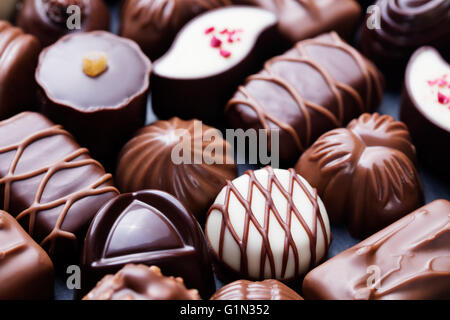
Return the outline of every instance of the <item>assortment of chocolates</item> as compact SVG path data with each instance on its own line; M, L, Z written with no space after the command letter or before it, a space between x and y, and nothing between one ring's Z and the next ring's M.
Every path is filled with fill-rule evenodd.
M450 202L443 198L426 204L421 169L428 165L444 179L449 178L450 112L450 28L450 2L446 0L359 1L351 0L126 0L120 5L119 35L110 33L110 5L103 0L0 0L0 299L55 299L54 285L60 276L57 271L72 265L80 265L80 287L76 287L74 298L88 300L167 300L450 299ZM382 103L386 84L390 88L402 87L400 120L375 112ZM361 242L331 258L332 228L341 225ZM243 172L239 152L254 148L259 155L266 151L279 158L280 168L260 162ZM228 130L235 132L263 132L254 141L248 136L240 141L244 148L229 140ZM149 123L148 101L159 120ZM266 136L271 143L260 143Z

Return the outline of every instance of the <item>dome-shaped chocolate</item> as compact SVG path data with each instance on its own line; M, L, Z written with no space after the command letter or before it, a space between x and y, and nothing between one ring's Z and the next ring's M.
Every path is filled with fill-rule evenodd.
M178 118L173 118L167 121L158 121L140 130L133 139L126 144L120 153L116 176L117 184L122 192L133 192L145 189L156 189L165 191L175 196L202 222L207 210L227 180L233 180L236 176L236 166L233 159L230 155L230 146L217 129L207 126L196 120L184 121ZM191 150L183 154L181 149L177 151L183 144ZM207 152L208 150L220 150L223 154ZM209 138L217 135L221 135L211 142ZM182 159L173 159L181 155Z
M411 142L410 136L405 124L395 121L391 116L375 114L364 114L359 118L352 121L346 128L332 130L320 137L301 157L296 166L296 171L304 177L318 192L324 202L332 222L337 223L346 223L352 236L360 237L370 235L397 220L422 205L424 200L423 192L415 164L415 148Z

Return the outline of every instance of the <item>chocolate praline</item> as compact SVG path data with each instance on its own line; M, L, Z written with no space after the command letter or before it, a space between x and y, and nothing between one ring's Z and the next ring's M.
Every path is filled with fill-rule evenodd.
M124 37L132 39L138 43L146 55L155 60L163 55L169 48L179 30L190 20L196 16L206 11L223 6L227 4L231 4L230 0L184 0L180 1L176 0L125 0L121 10L119 34Z
M400 117L406 124L409 128L414 142L418 149L419 159L424 161L431 169L437 173L444 174L445 177L450 177L450 170L449 166L450 158L450 153L446 151L450 145L450 66L448 62L444 60L438 51L431 47L424 47L416 51L410 60L406 71L401 103Z
M0 21L0 121L29 108L33 108L36 103L36 98L35 93L36 89L36 85L33 74L38 62L38 58L41 47L38 40L33 36L26 34L20 29L12 26L7 21Z
M101 164L91 158L87 149L80 148L71 135L60 126L53 123L41 114L27 112L22 113L0 123L0 209L7 211L16 218L35 241L48 251L53 261L57 264L78 262L78 255L91 220L103 204L119 193L113 186L112 176L106 173Z
M196 289L188 290L185 286L182 278L166 277L162 274L160 268L153 266L138 265L128 264L114 275L107 275L82 299L85 300L199 300L201 299Z
M254 282L246 280L239 280L226 285L217 291L211 298L211 300L303 300L303 298L294 291L284 284L276 280L270 279L259 282Z
M45 49L41 54L35 76L40 89L39 94L42 111L54 121L61 124L73 134L82 146L88 147L94 158L99 160L108 167L112 167L116 156L122 146L134 133L138 129L144 125L146 115L147 95L149 88L149 79L151 68L151 63L134 42L103 31L95 31L87 33L77 33L65 36L53 45ZM94 69L85 69L85 63Z
M299 42L289 51L266 62L263 70L256 74L249 76L225 107L226 118L231 127L246 129L266 129L268 137L272 137L272 132L279 134L279 155L281 164L286 167L292 166L301 154L321 135L329 130L346 125L351 120L363 113L373 110L380 104L383 94L383 79L376 67L333 32L315 38Z
M439 299L446 300L450 299L450 204L448 200L441 199L431 202L406 216L360 243L334 257L311 271L305 278L303 282L303 295L306 299L355 300L412 300Z
M7 213L0 210L0 300L48 299L53 296L53 278L54 274L53 265L50 259L46 253L22 228L14 218Z
M199 221L203 223L208 209L221 189L226 184L226 180L233 180L237 174L237 169L232 156L230 156L231 146L222 136L221 132L214 128L207 126L196 120L184 121L178 118L173 118L167 121L158 121L138 131L133 139L126 144L120 154L115 179L121 192L133 192L146 189L155 189L165 191L173 195L184 204Z
M85 32L97 30L108 30L110 19L108 7L102 0L24 0L17 18L17 25L27 32L36 36L41 42L44 47L49 46L68 33L79 32Z
M275 279L291 284L300 279L309 270L326 258L331 239L330 227L326 210L315 189L292 169L286 170L267 167L256 171L251 170L232 181L228 181L209 210L205 230L207 239L216 267L216 274L223 280L245 279L252 280Z
M152 106L155 113L160 119L168 119L176 116L186 120L193 119L199 119L206 123L220 128L224 125L223 120L223 108L239 84L250 74L257 71L261 66L264 60L280 52L284 48L279 44L281 40L277 26L277 20L275 15L269 11L258 8L245 6L232 6L208 11L196 17L182 28L168 52L154 63L154 70L152 74Z
M425 0L421 1L413 0L394 1L386 0L378 0L375 4L378 9L368 15L362 29L360 44L361 50L370 60L374 61L381 70L389 76L386 77L388 85L392 87L401 87L402 80L407 62L415 50L422 46L429 45L437 48L446 54L450 54L450 28L446 27L450 24L450 0Z
M371 235L424 204L424 195L416 165L416 153L407 128L404 123L396 121L391 116L375 114L364 114L350 123L346 128L332 130L321 136L300 158L295 168L313 187L317 188L318 193L324 202L332 223L345 223L348 227L350 234L356 237L361 238Z
M195 219L179 201L169 194L161 191L147 190L134 193L123 194L109 201L98 213L92 222L85 240L82 262L82 287L79 294L84 294L93 287L102 278L108 274L114 274L127 264L144 264L148 266L156 266L164 270L164 275L182 277L187 287L198 289L203 298L207 298L215 292L215 286L211 264L203 232Z

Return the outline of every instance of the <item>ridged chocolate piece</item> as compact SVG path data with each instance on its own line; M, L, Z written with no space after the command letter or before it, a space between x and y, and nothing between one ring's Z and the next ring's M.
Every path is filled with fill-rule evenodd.
M234 179L237 174L237 169L233 158L229 158L231 147L226 140L222 139L221 133L217 129L207 126L196 120L184 121L178 118L173 118L168 121L158 121L140 130L133 139L126 144L120 153L116 177L117 185L122 192L133 192L146 189L155 189L165 191L173 195L185 205L199 220L204 221L207 211L217 195L228 180ZM172 153L177 150L174 154L187 160L177 165L172 158ZM204 149L221 151L223 156L213 154L210 152L206 153ZM191 153L186 156L181 150L187 150L188 147ZM207 137L220 137L210 142Z
M182 278L166 277L163 275L158 267L154 266L149 267L144 265L138 265L128 264L115 275L108 275L104 277L90 293L83 298L83 300L199 300L201 299L196 289L188 290L185 286Z
M0 120L5 119L15 114L33 107L36 103L36 95L35 97L36 86L33 74L37 64L39 53L41 48L39 42L35 37L25 34L21 29L11 26L7 21L0 21Z
M414 51L420 47L426 45L431 45L449 54L450 52L450 28L447 27L450 23L450 1L446 0L398 0L394 1L388 0L380 0L376 2L377 3L380 22L380 28L371 28L365 23L362 30L360 46L362 52L379 66L382 71L390 76L386 78L388 82L394 86L399 86L408 60ZM374 19L379 17L369 15L367 19Z
M332 223L345 223L348 227L351 234L356 237L366 237L376 232L423 205L424 197L419 176L415 166L416 158L415 151L407 128L404 123L395 121L391 116L375 114L364 114L358 119L353 120L346 128L332 130L320 137L301 157L295 168L312 186L318 189L318 194L323 199Z
M437 200L417 210L353 247L343 252L311 271L306 277L303 283L303 296L307 299L330 299L401 300L443 299L450 299L450 202L446 200Z
M91 158L87 149L80 148L69 133L40 114L27 112L16 116L0 123L0 193L0 208L12 214L35 240L48 251L52 258L75 259L90 222L100 207L119 192L113 187L111 174L106 174L101 164Z
M17 24L27 32L36 36L41 42L44 47L51 45L63 36L71 32L85 32L97 30L109 30L110 18L108 8L103 0L24 0L20 11L17 18ZM79 29L70 30L68 26L72 23L76 22L73 15L79 12L67 10L76 5L80 10L80 24Z
M227 184L218 195L208 214L205 230L206 236L217 266L218 275L224 280L245 279L254 280L275 279L285 282L292 282L297 280L326 257L331 239L330 226L325 208L317 193L301 176L297 175L293 169L285 170L267 167L262 169L248 172Z
M53 265L50 259L44 250L37 244L33 240L23 229L14 218L4 211L0 211L0 300L47 299L51 298L53 294Z
M190 20L196 16L208 10L231 4L231 0L129 0L125 0L122 8L119 34L124 37L129 38L135 41L139 44L146 55L155 60L164 54L169 48L179 30Z
M246 280L239 280L226 285L217 291L211 298L211 300L303 300L303 298L294 291L284 284L276 280L270 279L259 282L253 282Z
M299 42L295 47L284 54L267 61L263 70L259 73L248 77L245 84L241 86L226 107L226 115L233 128L254 129L264 128L268 130L268 136L272 131L279 130L280 140L280 161L291 166L305 150L324 132L344 125L362 113L372 110L379 105L382 98L382 77L374 66L353 48L342 40L335 32L312 39Z
M288 40L293 43L313 37L317 36L325 32L336 31L341 36L347 39L350 39L357 26L361 12L361 8L355 0L257 0L230 0L235 4L254 5L272 11L277 15L280 22L279 27L282 35Z
M195 219L180 202L171 195L162 191L150 190L137 192L119 195L104 206L95 217L87 234L84 247L82 265L82 287L79 294L84 294L106 275L115 273L128 264L144 264L148 266L156 266L164 270L164 275L182 277L188 288L196 288L203 298L208 298L215 292L215 286L211 264L202 230Z

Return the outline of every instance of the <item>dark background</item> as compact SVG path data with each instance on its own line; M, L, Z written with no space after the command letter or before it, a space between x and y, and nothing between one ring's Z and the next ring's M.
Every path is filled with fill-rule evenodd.
M425 202L427 203L439 198L450 199L450 183L429 168L419 163L419 171L425 194ZM332 225L332 230L333 240L329 251L328 258L330 258L359 242L360 241L350 236L345 228ZM399 121L400 92L392 92L386 91L383 102L377 112L384 114L389 114ZM59 272L55 284L55 299L60 300L69 300L73 299L73 291L66 288L66 279L68 275ZM118 28L118 24L119 4L110 4L112 19L111 31L117 34ZM148 109L147 123L155 122L156 118L152 111L150 99L149 98ZM241 165L239 168L239 175L243 174L248 169L252 167ZM223 284L216 280L218 289ZM448 152L448 150L442 150L442 152Z

